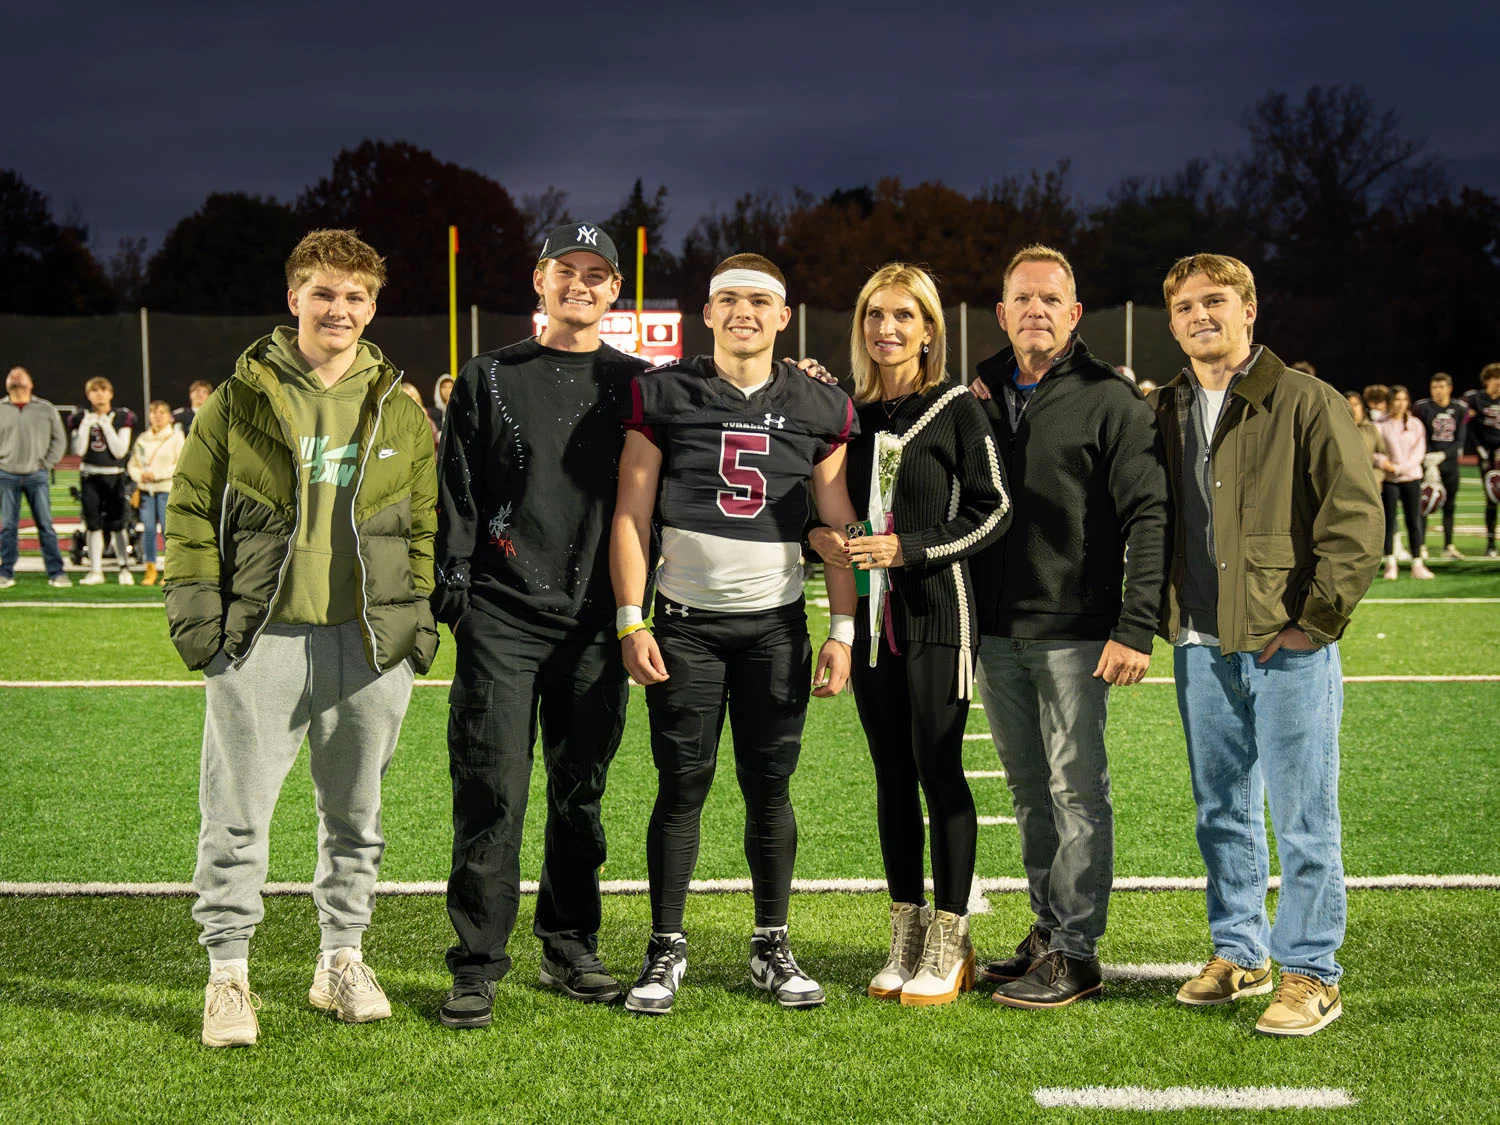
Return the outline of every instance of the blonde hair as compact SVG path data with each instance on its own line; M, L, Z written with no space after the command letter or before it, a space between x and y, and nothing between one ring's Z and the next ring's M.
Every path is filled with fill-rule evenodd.
M1245 263L1233 257L1209 253L1197 253L1179 259L1170 269L1163 283L1164 302L1169 308L1175 295L1190 276L1201 273L1213 284L1231 288L1244 304L1258 304L1253 274Z
M288 289L299 290L319 271L352 278L367 289L373 301L387 280L385 260L352 230L321 229L310 232L296 246L286 261L285 270Z
M872 274L860 291L852 318L850 338L850 365L855 387L855 402L869 402L879 398L881 390L879 371L865 344L863 322L873 295L884 287L897 288L917 302L926 325L932 329L933 337L921 359L915 391L920 393L942 382L946 377L946 330L937 285L931 275L920 266L897 261L886 264Z
M1035 243L1024 247L1013 256L1006 268L1002 281L1002 298L1011 276L1020 265L1030 262L1050 262L1060 267L1067 278L1070 291L1075 302L1077 298L1076 280L1069 261L1062 252L1040 243Z
M113 387L112 383L109 379L102 376L96 376L89 379L85 384L85 390L86 394L95 390L105 390L113 394Z

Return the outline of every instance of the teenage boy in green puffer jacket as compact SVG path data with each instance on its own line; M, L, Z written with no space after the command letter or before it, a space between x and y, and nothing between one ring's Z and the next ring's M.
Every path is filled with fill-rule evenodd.
M188 667L205 671L206 711L200 786L201 823L193 914L210 957L202 1040L209 1046L249 1045L257 1039L259 1000L248 989L249 938L263 915L260 892L267 872L269 824L282 783L306 735L321 824L313 893L322 937L309 1001L351 1022L389 1017L389 1002L361 955L381 852L380 782L393 753L416 673L429 669L438 641L427 598L432 588L436 485L430 430L423 410L400 391L400 374L373 345L360 340L385 279L384 260L350 231L322 230L304 237L287 261L288 302L298 328L281 328L252 345L198 414L177 468L167 518L166 606L172 638Z

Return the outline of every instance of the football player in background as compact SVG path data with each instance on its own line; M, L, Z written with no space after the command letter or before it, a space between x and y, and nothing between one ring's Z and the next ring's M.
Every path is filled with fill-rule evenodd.
M1500 481L1489 478L1490 473L1500 469L1500 362L1487 364L1480 372L1482 388L1467 392L1463 399L1473 413L1472 419L1474 439L1485 496L1486 559L1500 557L1496 542L1497 508L1497 493L1500 489Z
M131 516L126 489L126 471L136 419L131 409L113 407L113 384L105 377L89 378L84 388L92 409L75 412L70 421L73 454L80 456L80 488L82 512L87 533L89 573L80 580L81 585L103 584L102 559L105 533L112 535L120 585L134 585L133 575L129 568L128 533Z
M698 851L701 813L712 782L726 710L733 733L736 773L746 804L745 846L756 908L749 961L753 983L791 1009L822 1004L824 990L798 966L788 943L787 920L797 829L787 786L799 756L813 665L803 601L802 543L809 478L822 522L842 528L856 519L845 485L845 445L858 428L848 395L773 360L775 336L789 323L784 276L759 254L737 254L720 263L711 280L703 317L714 333L714 353L659 368L633 380L611 543L611 567L622 656L633 678L645 686L659 787L646 838L653 925L641 975L626 997L627 1010L658 1014L670 1011L686 967L685 902ZM849 677L855 596L853 571L827 570L832 629L817 658L817 696L835 696ZM648 581L648 542L653 517L663 527L654 625L642 622Z
M1411 412L1420 419L1426 430L1426 446L1429 456L1440 452L1444 458L1435 466L1444 491L1441 507L1444 543L1442 554L1446 558L1461 559L1465 556L1453 544L1456 498L1460 482L1459 458L1464 448L1468 422L1472 413L1466 402L1452 398L1452 376L1438 371L1430 380L1430 397L1417 401ZM1426 557L1425 537L1428 517L1425 513L1422 518L1423 540L1421 556Z

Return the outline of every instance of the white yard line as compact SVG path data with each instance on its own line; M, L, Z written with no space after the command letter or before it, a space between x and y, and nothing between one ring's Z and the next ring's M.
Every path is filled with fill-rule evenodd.
M160 601L92 601L0 600L0 608L45 608L112 609L153 609L163 612L164 604Z
M1161 1088L1089 1086L1080 1088L1042 1087L1033 1092L1038 1107L1136 1111L1177 1111L1189 1109L1254 1110L1279 1109L1323 1109L1352 1107L1359 1101L1342 1088L1253 1086L1247 1087L1192 1087L1182 1086Z
M1102 965L1102 976L1107 980L1140 981L1184 981L1197 975L1202 967L1202 962L1181 962L1179 963L1146 963L1106 964Z
M1419 605L1442 604L1500 604L1500 597L1493 598L1485 597L1450 598L1365 598L1359 605Z
M132 896L137 897L185 896L196 893L189 882L48 882L0 882L0 896L24 897ZM1389 875L1346 878L1346 886L1352 890L1500 890L1500 875ZM1204 877L1141 876L1115 878L1113 892L1145 892L1204 891ZM802 893L885 893L888 886L883 878L848 878L840 879L794 879L793 890ZM401 896L444 894L446 882L378 882L376 893ZM694 880L689 887L695 893L749 893L752 888L748 878ZM1029 891L1025 878L976 878L975 894L1022 893ZM613 895L646 894L650 888L645 880L603 880L601 892ZM304 882L267 883L263 893L281 896L311 894L311 884ZM521 881L521 893L536 894L537 881ZM1270 889L1279 887L1279 877L1269 879Z
M963 741L990 741L991 737L989 733L966 733L963 737Z
M976 817L977 826L993 826L1014 825L1018 822L1014 817L996 816L981 816ZM931 824L929 818L924 816L923 820L924 826Z
M972 771L965 771L964 775L966 779L993 779L1004 778L1006 775L1004 770L974 770Z

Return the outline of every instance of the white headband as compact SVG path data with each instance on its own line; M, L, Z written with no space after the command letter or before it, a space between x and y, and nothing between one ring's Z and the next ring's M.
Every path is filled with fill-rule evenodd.
M771 275L763 271L737 268L728 270L713 277L710 282L709 293L710 297L722 289L730 287L746 287L770 291L785 301L786 295L785 286Z

